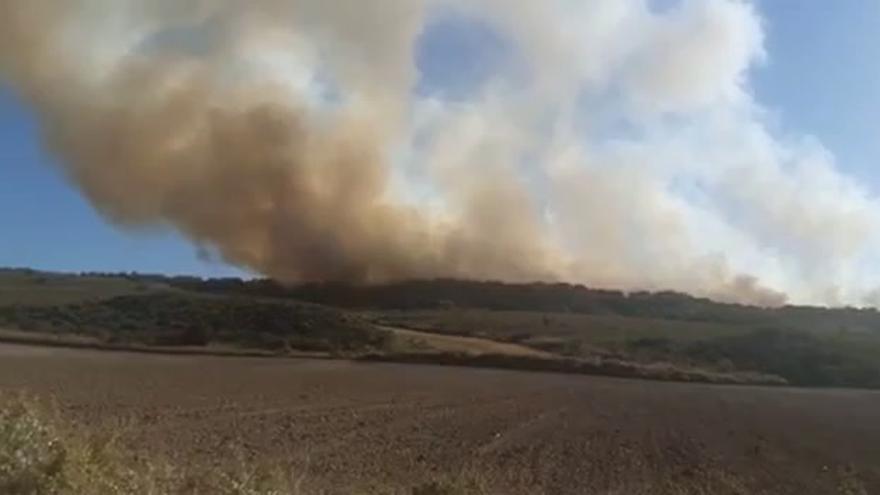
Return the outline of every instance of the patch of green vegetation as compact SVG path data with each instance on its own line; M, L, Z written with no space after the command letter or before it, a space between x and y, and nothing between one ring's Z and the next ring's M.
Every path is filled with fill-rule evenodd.
M383 348L388 338L387 333L376 330L366 322L340 311L311 304L237 297L210 296L177 292L161 292L141 295L120 296L100 301L51 306L0 306L0 325L23 330L93 336L110 343L131 343L168 346L203 346L213 343L233 344L244 347L280 351L291 349L307 351L349 352Z
M160 279L146 277L134 274L127 275L91 274L64 274L24 269L0 269L0 307L16 305L47 306L79 303L99 300L117 296L167 291L173 290Z
M700 341L684 346L683 354L694 361L712 363L726 362L739 369L751 369L784 377L793 385L837 387L854 386L872 388L880 387L880 354L869 357L849 350L846 342L824 338L810 333L770 329L761 329L748 334Z
M694 341L679 341L668 338L644 338L625 342L623 352L638 362L662 361L688 363L720 371L751 370L784 377L790 384L804 386L880 388L880 353L875 345L873 352L859 351L855 348L856 342L804 332L766 328L735 335L707 338Z

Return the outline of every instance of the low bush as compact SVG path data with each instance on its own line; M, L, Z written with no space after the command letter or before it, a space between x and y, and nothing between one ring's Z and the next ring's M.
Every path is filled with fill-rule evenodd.
M872 356L863 356L830 339L802 332L766 328L742 335L712 339L696 342L685 348L683 352L691 360L708 363L725 363L738 369L752 370L782 376L793 385L810 386L853 387L880 388L880 367Z

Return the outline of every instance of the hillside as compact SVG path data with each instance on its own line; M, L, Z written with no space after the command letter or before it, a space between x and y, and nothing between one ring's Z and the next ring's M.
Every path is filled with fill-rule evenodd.
M723 303L674 292L626 292L592 289L580 285L539 283L527 284L513 284L442 279L438 280L413 281L375 286L358 286L330 283L287 287L270 280L171 278L168 282L177 287L213 293L232 293L290 298L335 306L354 308L413 310L464 308L486 309L496 311L518 311L604 315L680 321L708 322L716 324L780 325L803 331L872 333L880 331L880 312L874 309L789 306L769 308Z
M133 275L71 275L19 270L0 271L0 326L32 333L91 337L100 342L123 345L186 346L231 345L244 348L277 351L289 349L343 353L382 349L387 343L387 335L355 315L316 304L244 296L204 294L176 289L158 279Z
M871 309L834 309L803 307L763 308L719 303L676 293L622 293L561 284L510 284L448 280L418 281L379 286L320 284L286 287L269 280L209 279L133 274L60 274L23 270L1 270L0 275L0 327L37 334L85 336L107 344L204 347L230 346L276 353L315 352L368 359L525 368L693 381L783 383L806 386L880 388L880 314Z

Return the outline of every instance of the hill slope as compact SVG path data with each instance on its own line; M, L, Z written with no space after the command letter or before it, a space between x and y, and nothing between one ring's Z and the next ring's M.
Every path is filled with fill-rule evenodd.
M233 346L282 354L305 351L376 359L510 367L696 381L789 383L803 386L880 387L880 316L873 310L789 307L773 309L724 304L674 293L621 293L560 284L509 284L446 280L410 282L372 287L320 284L286 287L268 280L208 279L130 274L65 275L25 270L0 270L0 327L39 334L85 336L110 344L164 346Z

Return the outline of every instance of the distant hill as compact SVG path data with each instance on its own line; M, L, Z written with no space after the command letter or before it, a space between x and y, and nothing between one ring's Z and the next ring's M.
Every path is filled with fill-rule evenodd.
M522 343L541 350L576 357L603 355L649 363L669 362L718 370L745 370L778 375L797 385L880 387L880 313L874 309L792 306L769 308L723 303L674 292L625 292L593 289L578 285L536 283L528 284L451 280L412 281L372 286L357 286L333 283L286 286L271 280L201 279L173 279L170 283L177 288L219 294L235 294L298 300L370 312L374 321L422 331L493 338L500 341Z
M164 346L204 346L210 344L238 345L250 349L349 352L381 349L386 343L386 335L355 315L329 307L302 302L231 294L218 295L189 291L173 287L165 277L133 274L61 274L22 269L0 269L0 327L46 334L87 336L112 344L140 344Z
M630 292L592 289L580 285L539 283L519 284L441 279L403 282L371 286L359 286L336 283L308 284L288 287L271 280L173 278L168 281L173 286L202 292L288 298L341 307L364 309L426 310L458 308L485 309L499 311L522 311L588 314L721 323L782 326L805 331L880 333L880 312L874 309L792 306L769 308L723 303L675 292Z
M388 360L436 362L442 364L494 366L698 381L784 383L808 386L880 388L880 313L873 309L798 307L764 308L722 303L673 292L645 292L625 293L565 284L513 284L452 280L413 281L373 286L357 286L333 283L286 286L271 280L209 279L142 274L57 274L24 269L0 269L0 328L38 335L83 336L111 344L204 347L223 345L281 353L303 351Z

